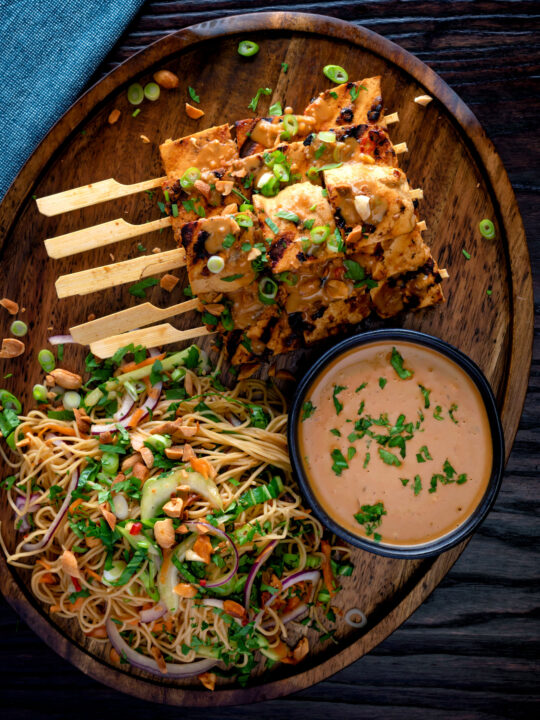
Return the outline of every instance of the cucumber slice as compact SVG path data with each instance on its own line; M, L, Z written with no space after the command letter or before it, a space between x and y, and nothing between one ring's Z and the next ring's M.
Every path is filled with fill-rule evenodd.
M157 515L179 485L188 485L191 490L210 502L213 506L222 509L223 505L217 486L210 478L206 478L198 472L191 471L186 468L173 471L167 475L151 478L144 483L141 502L141 520L145 521Z
M176 613L179 606L179 597L174 591L174 587L179 583L179 574L177 569L172 560L173 555L180 563L184 561L187 550L191 549L197 538L196 534L192 533L178 545L174 548L171 554L165 559L157 577L157 585L161 600L172 614Z

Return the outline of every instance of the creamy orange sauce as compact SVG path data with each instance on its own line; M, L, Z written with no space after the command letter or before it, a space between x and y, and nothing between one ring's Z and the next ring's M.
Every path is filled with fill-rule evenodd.
M471 515L485 493L492 469L492 443L488 417L479 391L465 372L446 356L420 345L400 341L374 343L351 350L333 361L314 382L305 398L307 419L298 421L299 448L308 480L318 501L330 517L352 533L389 545L419 545L443 536L457 528ZM405 458L398 446L383 445L369 434L388 436L398 423L399 415L404 415L402 433L395 431L393 437L404 437ZM401 379L391 363L393 346L403 358L403 367L414 374L409 379ZM365 515L374 512L380 518L370 524ZM344 458L336 464L336 454L339 450ZM427 401L419 385L430 393ZM360 512L361 525L353 516ZM382 424L372 424L373 419L382 420ZM367 426L367 432L361 439L362 429ZM371 506L367 513L361 506ZM380 514L381 504L386 514ZM331 430L339 431L339 438Z

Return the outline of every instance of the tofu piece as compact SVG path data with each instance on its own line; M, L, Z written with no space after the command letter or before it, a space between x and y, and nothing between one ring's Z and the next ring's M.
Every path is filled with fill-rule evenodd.
M217 216L188 223L183 226L181 232L181 242L185 250L188 275L193 293L200 296L210 293L231 293L254 282L255 276L251 263L248 259L249 250L242 249L246 244L251 247L261 239L256 217L249 212L230 216ZM224 268L218 273L211 272L206 265L210 256L218 256L224 260ZM252 223L250 227L240 227L235 218L248 218Z
M356 252L366 245L372 244L412 232L416 225L417 220L414 206L406 176L400 169L365 163L350 163L337 168L324 171L325 184L337 223L344 233L348 252Z
M415 228L412 232L374 244L365 246L359 251L351 254L350 257L361 265L375 281L381 280L408 272L415 271L426 263L431 257L429 247L424 243L420 231Z
M264 151L266 149L275 147L282 141L281 136L284 131L283 122L285 115L262 118L253 118L240 120L235 123L237 143L241 157ZM283 139L289 142L299 140L304 138L312 132L315 124L314 119L308 116L296 115L295 117L298 124L297 132L290 137Z
M298 271L289 274L289 283L284 282L283 287L286 293L285 309L288 314L300 312L304 313L335 301L346 299L355 293L354 283L352 279L347 277L347 270L342 258L310 264L305 263ZM290 282L291 279L296 282Z
M312 244L310 230L321 225L329 229L327 239L336 242L336 229L339 236L340 246L342 242L341 236L336 227L331 207L327 199L323 196L321 187L305 182L286 187L274 197L265 197L261 195L253 195L253 202L264 237L269 244L268 254L271 270L275 273L294 271L303 266L341 256L341 253L330 249L327 240L320 244ZM280 217L280 213L292 212L299 218L298 222ZM311 225L311 229L304 227L305 220Z
M228 164L239 157L236 143L232 138L228 124L210 128L174 141L168 140L159 147L167 178L162 189L168 193L170 200L165 206L169 214L173 214L172 204L176 205L175 216L173 226L196 220L200 217L209 217L217 213L225 204L229 203L232 186L228 183L224 185L222 179ZM202 174L188 193L180 186L180 179L188 169L193 167L198 168Z
M377 124L384 126L383 108L379 75L359 81L345 83L324 91L305 108L304 115L311 117L315 120L315 130L319 131L346 125L369 124Z
M223 179L234 181L237 188L250 199L253 189L259 189L272 175L271 165L276 153L280 153L279 163L284 165L289 172L289 179L282 182L281 187L292 182L309 182L322 185L321 172L315 172L326 166L361 162L392 167L397 165L396 155L386 130L375 126L364 125L335 129L336 142L332 143L321 141L314 132L301 141L279 145L271 151L265 151L253 154L231 162Z
M380 317L387 318L394 316L404 310L424 308L444 301L444 297L441 282L446 273L441 272L431 256L426 263L416 270L396 277L389 278L370 291L371 298L375 310Z
M350 327L360 322L370 315L372 307L369 292L364 288L360 288L349 298L336 301L304 314L302 318L290 318L290 322L294 328L300 326L305 343L309 345L336 334L350 331Z

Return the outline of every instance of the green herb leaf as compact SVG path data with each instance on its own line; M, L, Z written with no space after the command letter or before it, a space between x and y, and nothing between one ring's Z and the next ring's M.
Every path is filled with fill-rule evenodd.
M400 353L399 353L395 347L392 348L391 358L390 362L395 371L401 379L407 379L413 376L413 372L403 367L404 360Z
M316 408L311 401L305 401L302 406L302 415L301 420L304 421L313 415L316 409Z
M279 233L279 229L278 227L271 218L265 218L265 222L270 229L274 234L278 234Z
M427 410L430 406L430 396L431 390L426 389L423 385L419 384L418 386L420 389L424 398L424 406Z
M422 488L422 486L421 479L419 475L416 475L414 479L414 484L413 488L415 496L419 494Z
M226 276L221 278L222 280L223 281L228 282L232 282L244 276L244 274L234 274L232 275Z
M145 290L158 284L158 280L155 278L145 278L137 283L129 287L129 293L136 297L145 299Z
M337 437L341 437L341 433L338 429L334 428L330 429L330 432Z
M381 389L385 389L384 388L387 383L387 379L383 377L379 377L378 384L379 382L379 386Z
M188 92L190 97L193 102L199 103L200 99L193 87L188 86Z
M225 237L223 243L223 247L225 248L229 248L233 245L235 241L235 237L232 233L228 233Z
M398 467L402 466L402 462L392 453L388 451L381 447L379 447L378 450L379 455L385 464L392 465Z
M333 461L332 469L336 475L340 476L344 469L348 469L348 463L340 449L334 449L331 453L331 457Z
M346 386L334 385L333 388L333 401L337 416L339 415L343 409L343 405L336 396L345 389L346 391Z
M367 386L367 384L368 383L364 382L362 384L355 389L355 393L359 392Z
M256 93L256 94L252 99L247 108L255 112L261 95L270 95L273 89L267 88L259 88Z
M280 102L275 102L277 103L272 104L269 109L269 115L272 116L279 116L283 115L283 111Z
M441 421L444 419L441 413L443 408L439 405L437 405L434 411L433 416L436 420Z
M380 526L382 522L382 517L387 514L383 502L379 502L372 505L362 505L360 511L354 515L355 520L361 525L363 525L368 536L373 535L374 530Z
M452 404L448 412L449 412L450 419L451 419L453 423L458 424L458 420L455 418L453 413L458 410L458 408L457 404L453 403Z
M276 213L276 216L282 219L290 221L296 224L299 223L300 219L296 213L286 210L281 210Z

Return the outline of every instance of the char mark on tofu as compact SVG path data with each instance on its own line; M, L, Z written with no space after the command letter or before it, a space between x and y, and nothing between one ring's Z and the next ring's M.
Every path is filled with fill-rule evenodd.
M428 307L444 301L444 297L441 284L442 274L433 258L431 256L427 262L415 271L409 271L400 276L391 278L371 291L371 296L375 310L380 317L385 318L392 317L407 309L418 309Z
M291 115L281 115L262 118L251 118L235 122L236 138L241 158L247 156L274 148L283 140L296 141L306 137L312 130L314 126L314 120L309 116Z
M312 101L304 110L304 114L313 118L315 124L314 131L324 131L346 124L373 123L377 121L370 118L370 114L374 114L375 110L381 102L380 76L376 76L355 82L348 82L325 91Z
M382 97L378 96L380 97L375 98L370 110L367 115L369 122L373 123L377 123L379 121L382 110L383 110Z

